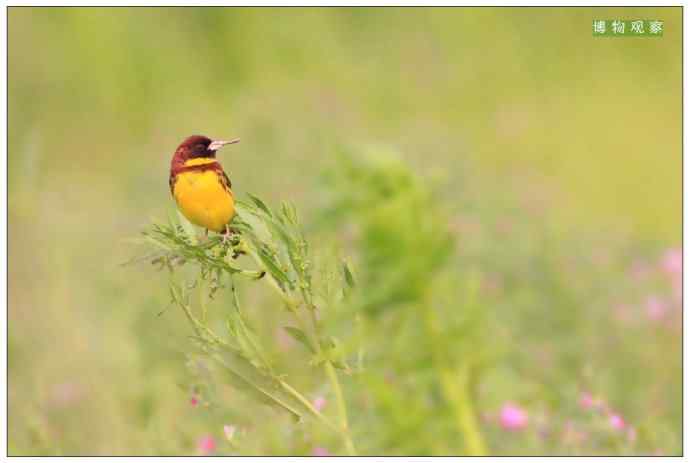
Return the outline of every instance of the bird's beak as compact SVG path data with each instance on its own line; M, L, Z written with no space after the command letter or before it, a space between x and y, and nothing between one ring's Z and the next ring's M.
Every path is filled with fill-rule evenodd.
M240 140L239 138L228 141L220 140L218 140L212 141L208 148L211 151L216 151L223 147L225 145L238 143Z

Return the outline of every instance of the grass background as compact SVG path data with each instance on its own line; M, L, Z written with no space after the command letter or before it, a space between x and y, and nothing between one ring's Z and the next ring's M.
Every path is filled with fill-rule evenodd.
M680 316L661 324L645 316L645 300L671 292L652 270L666 250L681 246L682 17L680 8L13 8L8 12L9 34L9 449L11 454L192 454L199 434L219 432L208 421L228 419L189 407L189 374L185 366L188 328L177 311L155 316L168 305L167 277L146 268L120 267L134 252L124 240L174 209L166 184L171 153L185 136L198 133L220 138L240 136L243 142L219 155L239 195L252 191L272 203L294 200L307 223L329 202L319 180L324 170L334 169L335 147L345 144L383 146L398 153L414 174L437 190L465 253L486 274L522 283L483 301L494 316L488 337L510 331L514 354L487 374L479 409L492 454L681 453ZM595 418L581 418L588 437L577 444L540 438L536 428L541 415L558 416L561 424L577 414L578 393L585 386L600 395L637 427L636 441L615 435ZM279 419L266 426L248 421L241 453L285 454L310 452L328 433L296 431ZM662 19L666 24L663 38L594 38L591 32L592 19ZM490 417L504 401L519 401L530 410L532 432L506 434ZM432 433L409 453L460 453ZM362 454L406 453L402 434L384 446L364 446ZM528 366L545 350L552 353L548 380ZM254 406L233 398L236 419L257 412ZM319 239L336 243L342 231L334 226ZM547 384L563 398L550 401L540 385ZM565 265L584 256L605 264L594 269L591 262ZM269 301L256 295L258 311ZM621 319L618 307L632 307Z

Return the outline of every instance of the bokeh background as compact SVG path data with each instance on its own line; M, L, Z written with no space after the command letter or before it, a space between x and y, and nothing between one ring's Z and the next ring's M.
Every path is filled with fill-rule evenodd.
M9 451L11 455L292 454L342 454L338 439L312 421L297 425L229 390L216 402L186 367L189 328L176 309L157 315L168 306L167 275L144 266L121 266L137 252L126 240L175 210L167 185L170 156L183 137L196 133L243 140L220 155L240 197L251 191L273 205L288 199L297 205L315 249L336 247L352 261L355 275L380 274L411 264L408 283L439 298L435 305L440 317L463 313L463 295L471 292L483 325L445 334L443 348L463 362L485 347L500 344L476 376L476 413L490 454L681 454L681 224L682 19L680 8L12 8L8 13L9 31ZM425 305L413 297L402 307L371 316L365 343L372 353L367 373L346 378L354 438L362 455L463 454L463 436L423 355L428 335L401 329ZM339 163L345 150L358 160L350 170L380 169L385 177L388 164L370 160L383 156L408 176L434 198L396 212L410 215L405 232L421 236L416 248L407 237L367 269L357 267L386 243L358 238L366 215L353 209L336 219L325 212L352 189L365 190L380 177L348 177ZM262 313L275 309L276 301L249 287L254 320L269 343L272 333L284 366L329 414L333 404L325 381L294 365L304 363L304 352L289 343ZM428 251L425 225L431 213L454 236L453 257L442 265L457 272L458 283L449 283L422 259ZM594 38L592 19L662 19L666 26L662 38ZM238 428L234 443L223 438L223 423ZM388 355L381 353L391 339L402 339ZM390 198L373 193L371 207ZM375 296L380 286L362 283Z

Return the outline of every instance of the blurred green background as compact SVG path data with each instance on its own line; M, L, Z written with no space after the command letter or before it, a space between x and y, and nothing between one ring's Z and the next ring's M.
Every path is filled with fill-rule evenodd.
M135 252L124 240L175 209L167 185L170 157L182 138L194 134L243 140L219 155L240 197L249 190L270 202L294 200L306 223L315 223L330 203L322 181L323 171L339 172L334 160L338 146L377 146L395 153L447 212L448 227L458 232L459 264L471 261L492 288L504 286L485 298L484 310L491 314L482 343L510 333L509 353L483 376L478 410L491 454L679 454L681 450L681 331L677 279L681 237L682 16L679 8L9 8L9 454L195 454L199 435L221 433L210 421L226 419L191 406L185 353L189 329L177 310L157 316L169 303L166 275L146 268L119 266ZM294 431L286 422L254 423L247 417L245 446L218 453L309 454L316 445L340 453L323 430ZM423 419L407 433L391 434L386 442L361 443L361 454L457 454L452 428L420 435ZM593 38L592 19L663 19L662 38ZM577 403L589 392L629 422L619 434L610 409L597 418ZM531 416L528 429L511 430L497 414L516 401ZM338 243L347 221L318 226L319 242ZM402 408L394 418L379 415L380 430L406 425ZM354 436L373 432L360 422ZM352 382L348 392L367 390ZM426 210L412 211L423 223Z

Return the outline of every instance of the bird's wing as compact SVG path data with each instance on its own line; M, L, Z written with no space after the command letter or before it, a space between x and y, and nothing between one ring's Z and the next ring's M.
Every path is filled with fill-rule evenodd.
M221 168L219 173L221 174L220 176L221 182L226 190L232 194L231 189L232 185L230 180L224 170Z
M177 176L171 172L169 178L169 185L171 194L174 196L174 186L177 179Z

